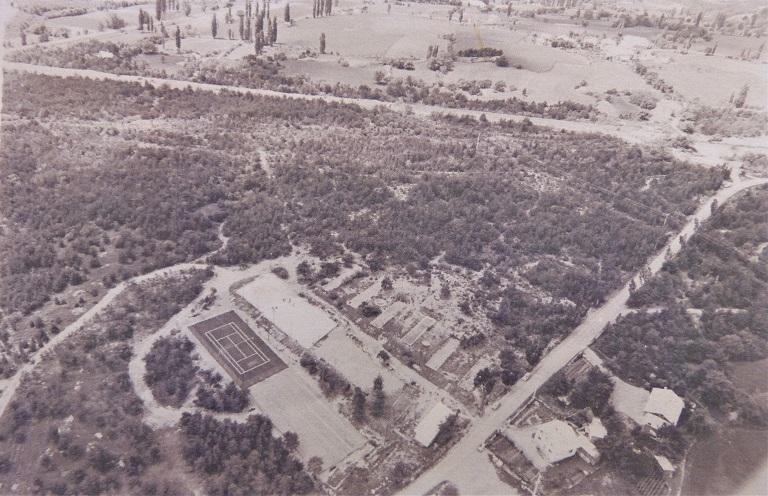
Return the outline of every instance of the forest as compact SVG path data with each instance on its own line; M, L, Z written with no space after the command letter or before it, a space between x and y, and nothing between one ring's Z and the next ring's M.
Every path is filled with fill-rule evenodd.
M75 334L43 359L43 367L38 367L34 375L25 376L13 400L0 421L0 452L15 455L0 477L3 488L22 480L30 485L18 488L21 494L96 494L100 493L145 494L185 491L181 481L167 478L165 464L169 455L158 434L140 420L144 406L133 390L128 373L128 364L132 354L132 340L156 331L166 322L165 309L187 304L196 297L211 274L203 269L161 279L154 279L128 289L79 333Z
M145 357L146 367L145 381L157 401L164 406L179 408L186 402L189 395L196 389L194 405L209 410L219 412L242 412L248 404L250 397L247 389L242 389L232 382L228 382L226 386L222 385L223 376L209 369L201 369L197 364L197 356L195 352L195 345L187 336L171 335L161 337L154 342L149 352Z
M271 419L260 415L251 415L244 424L227 420L221 421L206 415L184 413L180 422L183 457L196 472L208 475L206 493L215 496L245 496L255 494L286 495L306 494L314 490L314 482L301 463L290 451L297 447L294 434L274 437Z
M639 311L625 316L609 327L598 342L598 347L614 370L624 378L642 387L670 387L721 414L737 411L739 422L768 426L768 410L735 385L729 374L733 362L754 361L768 356L768 277L765 245L768 241L768 188L749 191L718 209L699 234L692 236L678 256L666 262L662 271L632 295L628 303ZM646 312L645 308L660 308L659 312Z
M646 260L697 206L698 199L717 188L728 174L721 169L704 169L678 161L660 150L636 147L603 135L571 133L536 127L527 122L490 124L486 120L444 116L422 119L387 111L363 111L358 106L157 88L145 85L7 74L5 112L17 117L4 125L5 141L0 162L2 205L12 226L1 245L0 304L4 309L35 308L72 282L44 283L71 272L87 278L92 251L116 251L115 279L200 256L217 247L216 229L222 224L230 243L211 258L211 262L228 265L254 263L289 253L294 246L309 246L315 255L333 262L348 250L360 254L375 271L389 264L426 268L435 257L474 272L492 268L499 277L521 283L483 287L470 306L492 314L503 335L524 340L535 358L552 338L572 328L582 315ZM153 119L161 125L152 129L126 124L136 119ZM79 137L74 145L62 146L75 126ZM269 158L269 175L262 165L263 155ZM55 81L56 100L47 98ZM495 298L502 302L496 307L486 305Z

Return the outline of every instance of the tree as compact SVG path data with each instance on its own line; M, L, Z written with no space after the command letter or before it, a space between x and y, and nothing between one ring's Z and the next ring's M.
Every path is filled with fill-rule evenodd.
M381 314L381 310L378 306L367 303L369 302L365 302L360 306L361 313L364 317L368 318L375 317Z
M175 41L178 53L181 49L181 34L180 27L178 26L176 27L175 36Z
M448 443L459 431L458 412L454 412L445 419L440 425L438 431L433 441L436 446L442 446Z
M522 375L524 371L523 367L519 364L516 356L511 349L501 350L499 355L501 368L502 368L501 377L502 383L507 386L514 385Z
M395 465L392 471L392 478L394 483L396 487L400 487L406 482L411 475L412 471L412 467L408 464L399 460Z
M383 378L379 375L374 379L373 388L373 401L371 409L372 415L376 417L381 417L384 413L386 398L383 388Z
M586 378L575 387L571 393L570 398L572 406L576 408L582 408L589 407L598 415L602 414L609 403L610 398L614 388L614 385L609 376L604 373L597 368L591 369Z
M278 17L275 17L272 22L271 37L270 41L272 45L273 44L277 42L278 27L277 18Z
M356 422L361 423L365 418L365 414L366 398L364 393L359 387L355 387L353 395L353 417Z
M385 366L389 364L390 356L385 350L381 350L377 355L377 358L379 358Z
M298 264L296 268L296 272L300 281L308 281L313 277L313 273L312 268L307 261L303 261Z
M538 340L533 340L526 348L526 359L531 366L535 366L540 360L544 349L544 345Z
M286 23L290 23L291 22L290 9L290 4L288 3L287 2L284 11L284 20Z
M326 37L325 33L321 33L320 38L319 48L321 54L325 54L326 48Z
M255 54L258 55L262 52L264 45L263 32L259 31L258 31L254 38L255 38L254 49L255 47Z
M211 33L213 38L215 39L217 35L218 27L217 18L216 20L216 15L214 12L213 17L211 23Z
M307 471L310 472L313 476L317 477L322 471L323 461L321 457L317 456L312 456L307 462Z
M495 385L496 381L496 376L490 368L486 367L479 370L476 375L474 379L474 387L481 387L485 395L489 394L493 389Z
M155 0L155 8L156 20L160 20L162 15L162 11L161 0Z
M286 447L290 452L294 452L298 448L299 444L299 436L294 432L288 431L283 435L283 439Z
M738 94L734 100L734 106L737 108L743 108L746 102L746 100L749 90L749 85L745 84L740 90Z
M105 474L117 467L118 457L103 447L98 447L96 450L92 451L89 457L90 465L100 473Z

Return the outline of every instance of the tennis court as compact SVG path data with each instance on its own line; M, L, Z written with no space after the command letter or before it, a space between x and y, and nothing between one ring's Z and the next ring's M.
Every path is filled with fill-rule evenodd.
M195 324L190 327L193 333L236 382L245 387L265 379L285 368L285 364L266 344L233 310Z

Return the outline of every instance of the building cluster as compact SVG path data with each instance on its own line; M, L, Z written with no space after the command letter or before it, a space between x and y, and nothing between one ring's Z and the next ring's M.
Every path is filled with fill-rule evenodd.
M552 494L573 487L598 469L602 458L597 442L610 435L600 418L589 409L574 409L562 398L545 397L535 397L479 448L488 450L498 469L505 473L523 489L540 494ZM612 405L629 426L638 426L655 436L664 426L677 426L685 407L685 401L669 388L654 388L649 391L630 385L612 376L615 388L610 400ZM609 373L598 358L591 353L587 357L579 356L563 369L565 377L572 383L584 378L595 366ZM665 455L650 453L658 466L658 476L645 481L653 491L669 489L669 479L676 471L675 466Z

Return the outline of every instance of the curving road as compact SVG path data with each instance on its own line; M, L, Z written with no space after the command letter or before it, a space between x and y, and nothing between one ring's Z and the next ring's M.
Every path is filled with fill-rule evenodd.
M162 276L194 268L205 268L206 265L190 262L186 262L153 271L122 282L112 288L93 306L81 315L73 322L53 337L33 355L30 361L21 366L13 376L2 383L3 390L0 394L0 418L5 412L19 385L23 376L32 371L40 362L45 354L91 321L93 317L103 310L132 283L139 283L155 277Z

